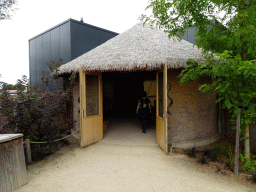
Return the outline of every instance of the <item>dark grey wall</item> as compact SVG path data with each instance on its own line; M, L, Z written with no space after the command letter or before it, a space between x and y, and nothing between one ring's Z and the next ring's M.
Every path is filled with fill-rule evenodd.
M87 24L73 20L72 19L71 26L71 52L72 50L71 56L72 60L98 46L119 34L117 33L103 29Z
M195 30L195 28L188 28L184 30L186 30L186 31L184 35L184 36L181 37L182 39L188 41L193 44L195 44L195 38L194 37L196 33Z
M71 60L71 49L70 20L66 20L68 21L62 23L39 35L29 40L29 55L30 77L30 85L37 84L41 87L42 85L40 78L42 74L44 70L47 76L49 74L47 64L52 61L58 62L60 58L63 60L63 63L67 62Z
M195 44L195 39L196 29L195 27L193 28L189 28L185 29L185 33L183 37L182 35L182 39L186 40L193 44ZM216 24L220 24L221 23L217 20L213 19L211 20L216 26ZM209 27L210 29L210 26Z
M43 87L40 78L43 70L47 76L49 74L47 64L52 61L58 62L61 58L64 64L72 60L96 47L110 39L119 34L114 32L103 29L81 22L72 19L68 19L60 24L30 39L29 40L29 55L30 77L30 85L37 84L41 87Z

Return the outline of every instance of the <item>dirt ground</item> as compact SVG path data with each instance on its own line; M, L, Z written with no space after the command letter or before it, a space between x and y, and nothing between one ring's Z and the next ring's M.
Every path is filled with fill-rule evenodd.
M204 165L200 165L196 159L188 157L183 150L179 150L175 149L173 154L166 154L156 143L155 125L153 124L148 127L146 134L142 134L140 123L135 119L110 119L108 125L108 131L104 135L104 139L96 143L83 148L79 147L79 142L74 136L69 137L70 145L63 148L52 155L41 161L28 166L28 175L29 183L16 191L19 192L52 192L73 192L101 192L110 191L139 192L143 191L148 192L191 192L196 191L219 192L217 191L230 192L240 191L247 192L256 192L256 185L251 181L247 180L245 175L235 176L231 171L222 169L216 173L217 169L214 162Z
M212 148L214 144L210 145L204 146L197 148L197 153L196 158L192 158L187 155L190 151L191 150L174 149L174 154L181 154L185 155L187 160L192 164L197 167L198 171L203 172L201 173L206 173L224 176L226 180L227 179L231 181L245 184L245 185L256 189L256 184L253 180L252 175L247 175L244 171L241 164L240 166L239 164L239 174L237 175L226 166L225 163L217 161L215 162L209 162L205 164L200 164L199 159L200 153L206 149L212 149ZM227 162L227 159L223 158L220 159L226 162Z
M211 192L223 191L227 192L231 191L256 192L256 185L250 181L243 175L236 176L227 169L225 175L220 172L216 173L216 169L212 163L205 165L198 164L196 159L191 158L179 151L177 151L172 155L164 153L157 145L125 145L103 142L99 142L83 148L79 147L77 138L70 137L69 140L72 145L66 146L54 154L39 162L28 166L28 173L29 183L15 191L17 192L42 192L46 191L63 192L105 191L123 191L170 192L174 191L181 192L204 191Z

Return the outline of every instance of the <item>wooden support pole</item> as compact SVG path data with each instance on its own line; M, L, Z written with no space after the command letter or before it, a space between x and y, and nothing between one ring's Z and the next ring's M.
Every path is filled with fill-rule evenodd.
M220 134L222 130L221 131L222 125L222 120L221 122L222 114L222 110L221 101L219 101L217 105L218 111L218 130ZM219 98L218 94L217 97L218 98Z
M26 150L26 154L25 152L26 156L26 159L28 164L32 163L31 162L31 152L30 143L29 139L27 139L25 140Z
M250 161L250 139L249 130L249 126L247 126L245 132L245 136L247 139L246 138L244 142L245 142L244 156L248 158Z
M236 132L236 139L235 152L235 156L234 171L235 175L238 175L239 159L239 147L240 131L240 120L241 112L241 108L239 108L238 111L237 119Z

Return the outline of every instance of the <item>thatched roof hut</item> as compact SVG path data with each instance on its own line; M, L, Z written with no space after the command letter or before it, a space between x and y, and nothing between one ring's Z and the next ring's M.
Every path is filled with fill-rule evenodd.
M78 72L80 68L87 71L108 71L112 70L125 71L131 71L137 69L141 69L150 70L161 67L162 65L166 65L170 68L177 68L184 67L188 58L192 58L198 61L203 60L202 50L197 48L197 47L187 41L183 40L180 42L168 38L168 34L159 29L152 29L147 23L145 25L141 22L131 28L104 43L99 46L62 66L58 69L60 74L67 73L74 71Z
M204 57L202 54L202 50L185 40L179 42L168 38L168 34L159 29L153 29L147 24L139 23L131 28L66 64L59 67L59 73L62 74L74 72L79 72L79 80L77 77L77 83L73 89L73 99L74 107L73 111L76 130L80 129L81 147L97 141L103 138L103 116L111 114L114 110L115 114L126 114L131 116L138 101L136 96L146 85L143 78L146 73L154 77L151 84L155 93L151 98L155 108L156 116L156 140L161 148L167 151L167 145L172 146L176 146L189 147L213 142L219 139L216 117L217 117L217 108L215 102L216 98L216 94L204 94L198 91L198 87L201 83L198 81L191 82L187 84L180 85L178 77L181 71L186 65L187 60L191 58L197 61L201 61ZM133 73L127 74L127 78L121 78L109 71L118 71L117 73L123 74L122 71L136 71ZM93 108L102 111L94 116L87 116L87 111ZM171 102L166 98L168 93L173 100L173 106L167 108L167 103ZM122 106L118 98L122 98L125 103L125 111ZM171 114L166 114L168 109ZM152 72L145 72L142 70L147 70ZM98 98L98 103L94 100ZM104 73L96 73L99 71Z

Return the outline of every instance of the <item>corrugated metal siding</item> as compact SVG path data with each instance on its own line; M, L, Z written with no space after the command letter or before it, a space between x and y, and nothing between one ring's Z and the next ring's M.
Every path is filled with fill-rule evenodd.
M187 41L193 44L195 44L195 40L196 28L195 27L193 28L187 28L186 27L184 36L181 36L182 39ZM168 31L171 32L171 31L172 30Z
M185 29L185 33L184 36L182 36L180 37L184 40L188 40L188 29Z
M51 31L51 48L52 60L56 62L60 59L60 34L59 30L60 32L60 27L56 28Z
M37 84L41 87L43 87L43 85L40 78L43 70L48 77L49 74L47 64L52 61L58 62L61 58L64 64L81 55L86 52L87 52L105 42L109 39L119 34L94 26L71 19L68 19L60 24L34 37L29 40L29 54L30 76L30 85Z
M42 71L44 71L44 64L43 66L44 59L44 55L43 42L43 38L44 37L40 36L36 39L36 44L37 50L36 48L37 61L36 65L37 71L37 76L36 83L40 85L41 87L41 82L40 78L42 74Z
M29 58L30 78L29 76L30 80L30 85L35 84L37 80L36 81L37 77L37 66L36 68L37 58L36 43L36 39L34 39L29 42Z
M47 63L52 60L51 47L51 32L48 32L43 35L43 39L44 55L44 62L43 62L45 74L48 76L49 74L48 70Z
M194 38L195 34L195 29L197 28L188 28L184 30L186 31L185 32L184 36L181 36L182 39L187 41L193 44L195 44L195 36Z
M43 85L40 78L42 74L42 71L44 71L46 75L49 75L47 64L52 61L58 62L62 58L64 63L71 61L71 43L70 36L71 38L70 31L70 20L57 26L53 28L49 31L45 32L40 35L33 38L29 40L29 46L30 62L29 60L30 68L30 83L31 85L35 84L39 84L41 88Z
M67 63L67 62L71 61L71 39L70 26L70 22L64 25L60 26L60 32L59 30L60 38L59 44L60 48L60 57L63 61L63 63Z
M187 39L188 37L188 40L186 40L193 44L195 44L195 32L196 34L195 30L197 29L193 28L186 29L189 31L187 31L188 35Z
M80 22L72 21L71 24L71 46L72 54L71 56L72 60L98 46L119 34L112 32L89 25Z

